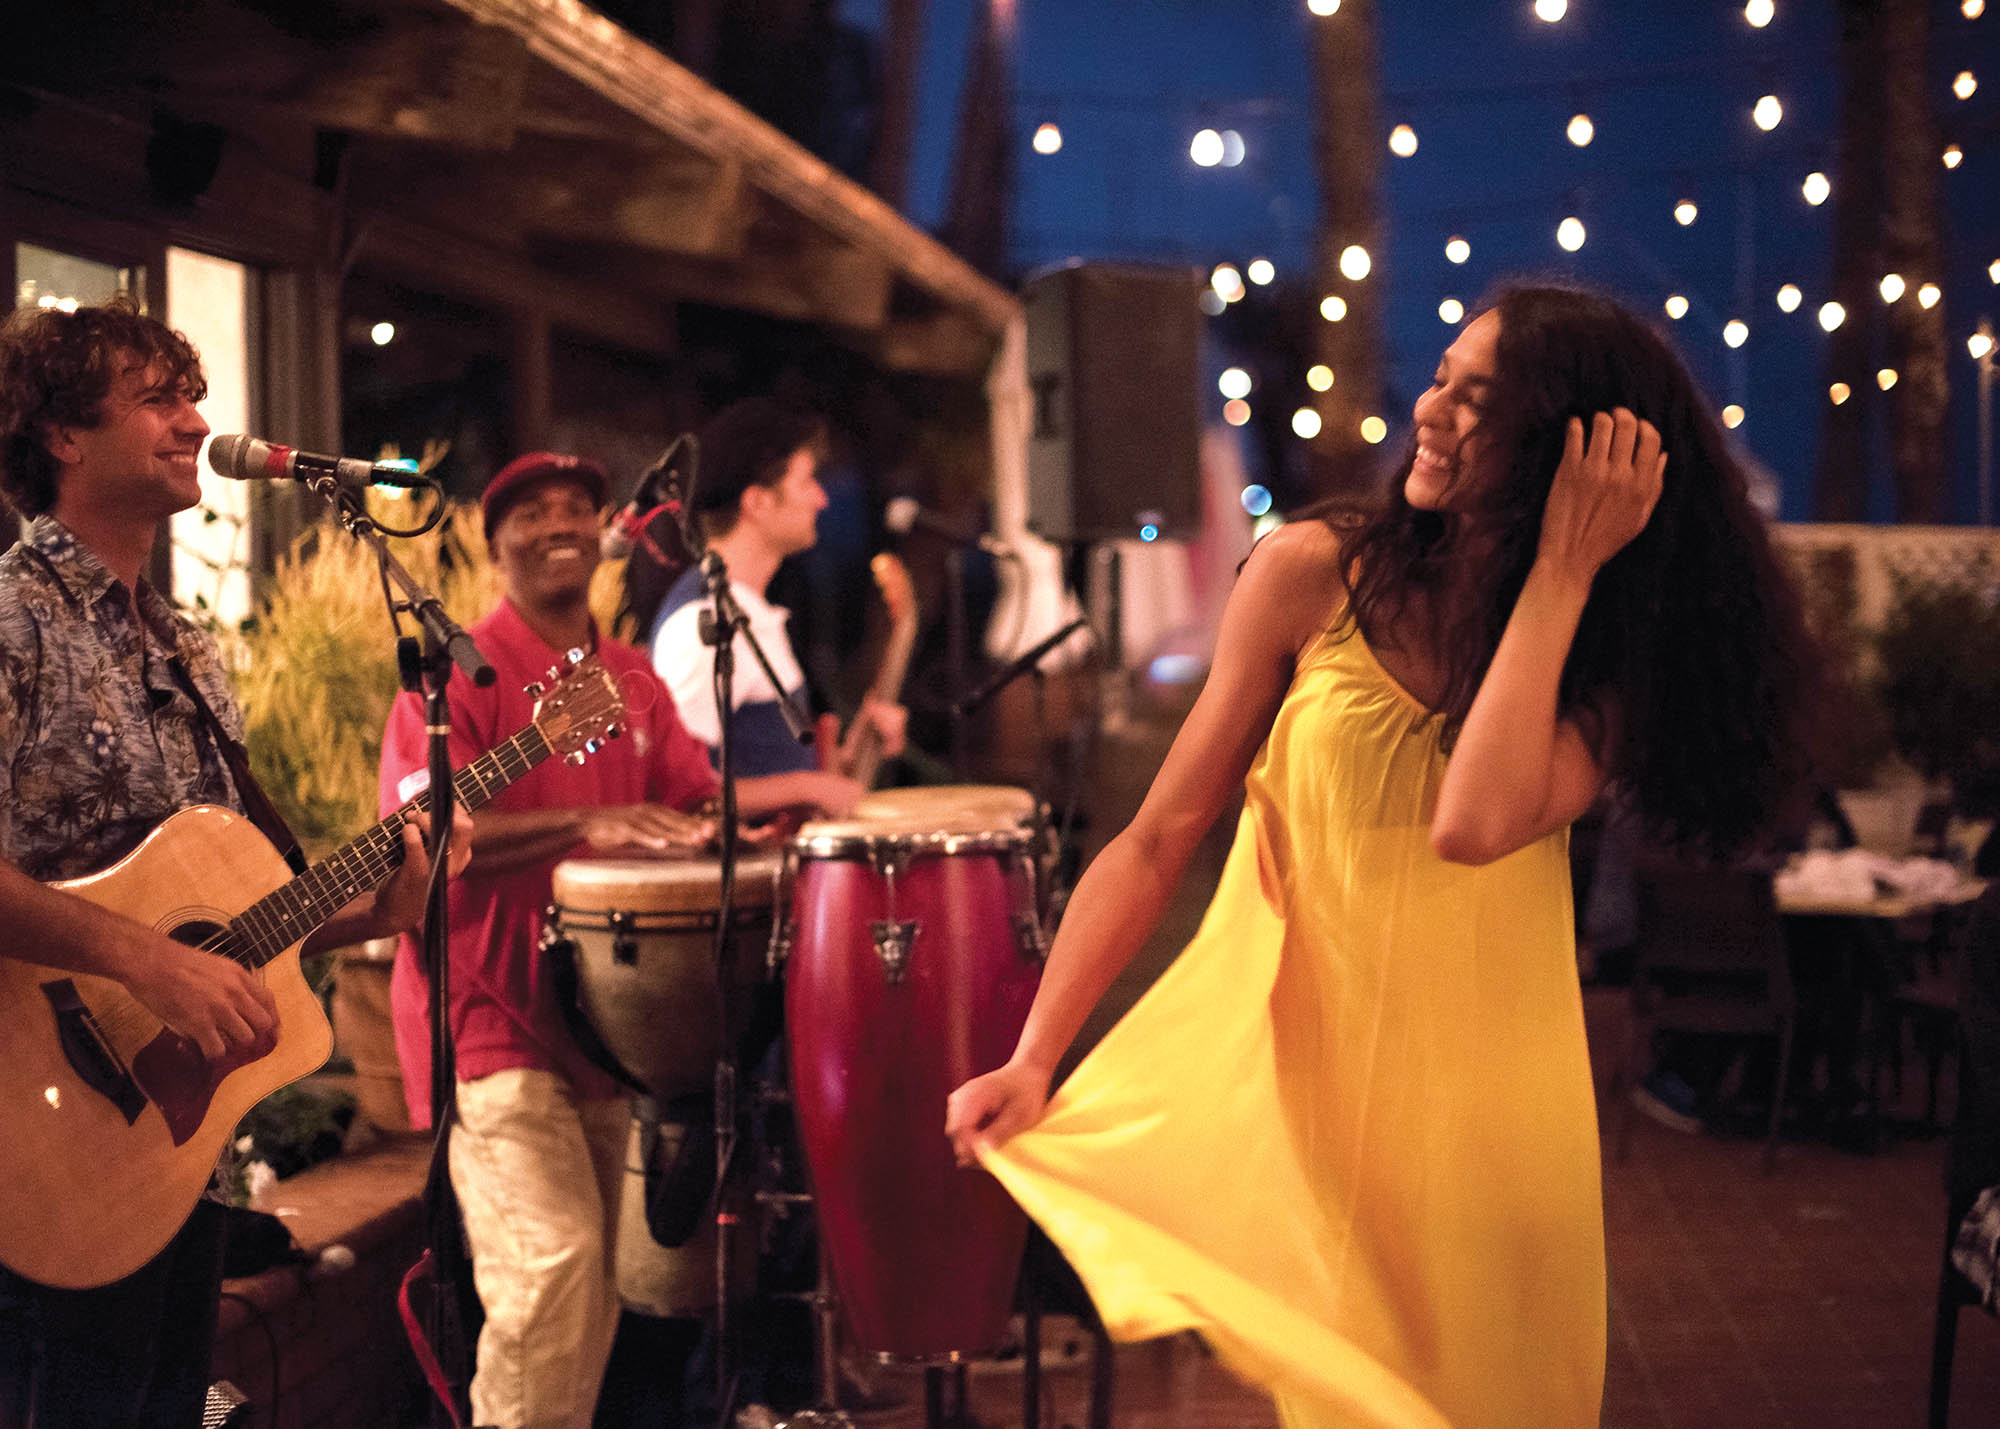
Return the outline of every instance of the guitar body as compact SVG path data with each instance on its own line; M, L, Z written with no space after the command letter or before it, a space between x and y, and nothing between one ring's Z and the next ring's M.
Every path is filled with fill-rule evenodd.
M322 1066L332 1050L331 1028L301 971L296 943L258 969L279 1006L276 1045L248 1048L224 1064L207 1064L192 1043L170 1032L118 982L0 957L0 1044L7 1052L0 1088L0 1263L35 1282L66 1288L98 1286L132 1273L156 1255L180 1228L207 1186L220 1153L246 1111L267 1094ZM177 813L110 869L53 886L194 945L293 877L283 858L247 818L224 809L200 806Z

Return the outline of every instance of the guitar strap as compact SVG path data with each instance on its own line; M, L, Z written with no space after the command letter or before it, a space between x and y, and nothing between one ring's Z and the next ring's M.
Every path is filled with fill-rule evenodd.
M175 681L194 703L229 770L245 812L252 822L281 853L295 875L304 873L309 866L300 846L279 812L252 773L244 746L230 735L198 689L178 653L166 661Z

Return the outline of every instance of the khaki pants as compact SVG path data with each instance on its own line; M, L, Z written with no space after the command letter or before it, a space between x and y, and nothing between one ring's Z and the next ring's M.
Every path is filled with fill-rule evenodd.
M470 1393L474 1423L508 1429L588 1429L620 1312L614 1270L619 1194L630 1109L626 1099L578 1101L566 1080L546 1070L510 1069L457 1085L458 1120L448 1149L451 1182L461 1204L478 1293L486 1314Z

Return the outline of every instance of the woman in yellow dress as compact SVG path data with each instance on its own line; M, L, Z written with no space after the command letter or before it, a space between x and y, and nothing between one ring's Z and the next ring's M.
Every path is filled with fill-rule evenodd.
M1120 1339L1197 1329L1229 1364L1272 1391L1285 1426L1568 1427L1597 1423L1607 1333L1598 1143L1573 944L1566 829L1613 776L1627 785L1657 838L1693 851L1722 854L1752 842L1796 782L1795 727L1807 652L1797 608L1721 432L1682 364L1651 328L1608 300L1566 288L1505 289L1454 341L1415 410L1415 439L1387 501L1375 512L1324 511L1272 534L1247 560L1225 615L1209 680L1134 820L1095 860L1074 892L1026 1027L1010 1062L953 1093L946 1126L962 1161L982 1160L1065 1251ZM1247 796L1235 843L1208 914L1191 946L1049 1099L1051 1073L1090 1009L1148 935L1189 854L1241 780Z

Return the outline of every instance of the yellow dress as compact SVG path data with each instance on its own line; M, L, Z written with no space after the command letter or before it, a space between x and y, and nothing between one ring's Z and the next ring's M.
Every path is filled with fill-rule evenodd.
M1043 1122L989 1154L986 1163L1078 1268L1113 1335L1132 1340L1193 1328L1237 1371L1272 1391L1284 1425L1566 1429L1598 1423L1607 1319L1598 1141L1574 952L1566 834L1557 833L1482 869L1444 863L1430 850L1427 831L1444 762L1439 721L1392 681L1357 635L1320 637L1307 651L1248 777L1246 805L1218 890L1193 943L1060 1087Z

